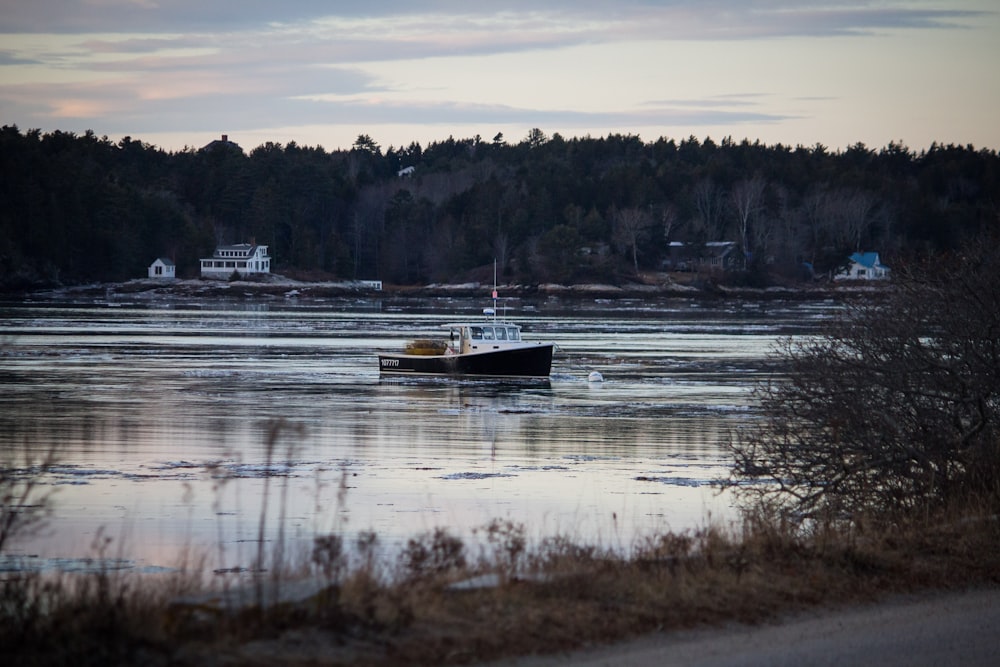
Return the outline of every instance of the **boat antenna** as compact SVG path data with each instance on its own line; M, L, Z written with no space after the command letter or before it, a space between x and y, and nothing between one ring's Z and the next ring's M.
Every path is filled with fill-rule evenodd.
M496 269L496 259L494 259L494 284L492 294L493 304L493 308L484 308L483 311L484 315L492 317L495 322L496 318L496 310L498 295L496 282L497 278Z
M497 261L494 257L494 282L492 294L493 304L493 313L494 321L496 318L497 302L498 298L497 283Z

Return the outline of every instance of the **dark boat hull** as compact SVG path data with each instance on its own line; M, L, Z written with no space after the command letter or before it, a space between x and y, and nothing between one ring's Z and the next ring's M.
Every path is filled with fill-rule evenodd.
M379 354L379 367L381 375L425 375L539 378L549 377L554 344L548 343L465 354L443 355Z

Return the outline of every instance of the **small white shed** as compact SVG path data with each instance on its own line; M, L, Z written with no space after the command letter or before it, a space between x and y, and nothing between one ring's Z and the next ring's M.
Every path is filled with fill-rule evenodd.
M172 260L165 258L158 258L149 266L148 273L148 278L175 280L175 265Z

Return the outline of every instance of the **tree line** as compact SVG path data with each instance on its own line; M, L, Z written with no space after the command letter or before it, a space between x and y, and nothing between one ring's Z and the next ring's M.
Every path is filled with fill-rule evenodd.
M515 144L502 137L455 139L384 149L365 133L349 149L335 150L269 142L247 151L226 140L170 153L129 136L116 142L92 133L43 132L7 126L0 129L0 280L8 287L141 278L156 256L174 259L181 277L197 277L199 258L210 256L216 245L255 241L270 246L273 272L302 277L381 280L395 284L422 284L491 276L495 258L506 281L533 282L625 281L662 268L675 242L696 253L712 240L734 242L739 258L737 269L718 279L760 285L831 274L855 251L879 251L886 262L949 250L999 224L1000 164L996 150L937 144L917 153L896 142L875 151L859 143L843 150L705 138L643 140L633 135L569 138L535 129Z

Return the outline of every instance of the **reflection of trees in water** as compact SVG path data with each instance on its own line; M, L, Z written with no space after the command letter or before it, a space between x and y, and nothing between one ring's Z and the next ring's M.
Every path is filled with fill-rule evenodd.
M733 304L662 303L663 309L638 314L635 306L557 300L552 306L539 297L529 318L517 318L532 338L560 340L552 381L537 383L404 379L394 383L378 379L374 350L399 343L416 329L437 332L441 302L449 312L477 312L483 303L478 299L416 300L388 313L348 311L333 301L317 307L289 304L250 311L237 307L84 309L21 316L23 331L1 372L17 389L0 395L0 447L19 439L42 446L55 441L71 455L70 470L120 472L60 490L77 507L98 507L92 519L116 525L124 511L134 518L137 543L148 525L183 538L192 530L187 512L212 529L220 520L242 526L241 510L256 512L261 478L253 476L262 457L262 423L279 415L306 426L292 492L299 492L306 527L313 521L312 471L322 469L330 479L345 461L351 468L349 499L357 527L404 534L418 514L421 527L439 516L421 513L431 495L478 512L478 488L463 480L441 481L444 473L500 473L519 466L538 470L516 471L496 482L497 495L536 503L536 493L570 497L589 483L595 506L604 502L604 481L661 475L672 464L719 466L721 441L749 398L740 386L766 366L761 359L769 333L748 335L754 325L778 323L782 334L794 329L796 313L807 312L802 331L814 326L815 304L742 309L747 327L734 326ZM241 476L224 508L229 518L218 520L211 507L213 482L191 467L165 467L163 463L221 461ZM178 483L190 482L195 500L175 511L182 494ZM595 367L604 372L606 383L592 388L584 380ZM83 509L58 524L66 540ZM217 334L232 327L249 328L233 336ZM112 494L119 506L111 510L104 500Z
M546 387L506 387L494 392L477 385L437 385L399 386L398 402L389 403L364 426L358 425L354 432L364 431L366 437L383 442L394 442L417 449L489 445L508 455L559 456L577 454L634 455L638 452L658 452L663 450L715 457L723 450L723 440L733 418L725 412L678 410L668 410L631 403L627 390L617 394L613 388L604 387L592 395L589 388L581 386L579 396L563 396L564 390L556 391Z
M724 449L724 438L730 425L727 418L720 416L695 417L687 416L663 417L634 417L564 417L541 419L530 425L523 442L535 452L550 454L578 454L640 456L656 456L665 452L716 458Z

